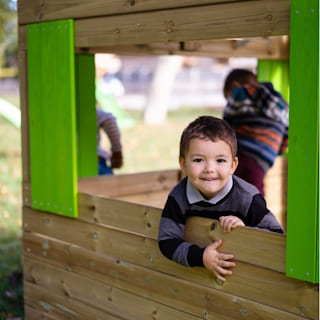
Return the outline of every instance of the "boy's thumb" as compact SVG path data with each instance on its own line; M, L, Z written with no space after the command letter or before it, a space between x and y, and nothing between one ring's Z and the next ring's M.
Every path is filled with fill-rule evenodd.
M212 245L213 248L216 249L220 247L222 243L222 241L223 240L219 239L215 241Z

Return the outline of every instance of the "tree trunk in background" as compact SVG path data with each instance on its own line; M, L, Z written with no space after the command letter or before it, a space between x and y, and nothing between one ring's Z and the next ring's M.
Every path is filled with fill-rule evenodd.
M158 60L147 99L146 106L144 112L144 122L148 124L161 124L165 122L168 108L170 95L174 86L175 77L177 73L181 67L183 59L183 56L160 56Z

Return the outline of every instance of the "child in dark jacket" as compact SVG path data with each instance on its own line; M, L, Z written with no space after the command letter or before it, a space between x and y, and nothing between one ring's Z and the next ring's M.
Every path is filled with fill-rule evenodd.
M217 252L223 241L219 240L205 248L184 241L184 231L187 218L191 216L199 216L219 220L221 226L225 232L229 232L234 228L244 226L250 226L280 233L284 232L273 214L267 209L265 200L257 188L238 177L233 175L238 163L237 155L237 144L235 132L224 120L209 116L202 116L190 123L181 136L179 161L181 169L185 176L173 189L169 195L162 213L159 229L159 247L163 255L176 262L186 266L203 266L212 271L220 281L226 281L225 277L232 274L230 268L234 267L233 254Z

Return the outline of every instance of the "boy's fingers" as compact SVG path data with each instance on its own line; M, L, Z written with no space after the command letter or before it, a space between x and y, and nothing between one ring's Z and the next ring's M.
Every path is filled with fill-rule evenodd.
M214 272L215 275L217 279L221 280L223 282L227 281L226 280L224 277L217 272Z
M236 264L234 262L226 261L221 261L219 264L220 266L226 268L235 267Z
M232 271L230 270L219 267L218 267L216 271L214 271L215 276L219 279L224 282L225 281L226 281L225 277L223 276L228 276L232 275Z
M234 258L234 255L232 254L220 253L218 256L219 260L230 260Z

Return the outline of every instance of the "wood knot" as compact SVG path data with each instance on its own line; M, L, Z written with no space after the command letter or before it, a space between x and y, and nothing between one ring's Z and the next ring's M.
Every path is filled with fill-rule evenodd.
M129 0L128 3L130 7L131 7L135 6L136 2L135 0Z

